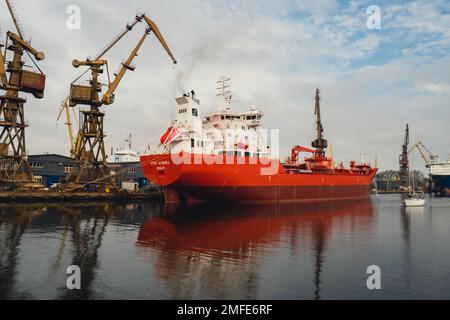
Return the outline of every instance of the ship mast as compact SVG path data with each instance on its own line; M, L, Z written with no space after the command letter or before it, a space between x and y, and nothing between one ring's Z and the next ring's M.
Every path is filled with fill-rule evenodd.
M321 122L320 107L320 93L319 89L316 89L315 102L315 110L314 114L316 115L316 131L317 135L316 139L311 143L312 147L316 148L316 155L324 157L325 153L324 149L327 148L327 140L323 138L323 127Z
M132 148L132 135L131 132L125 140L126 145L128 145L128 149L131 150Z
M230 109L231 97L231 89L230 91L231 85L229 84L230 78L228 77L221 77L221 79L215 83L217 83L217 88L216 88L218 92L216 95L217 96L223 99L220 102L220 107L221 111L229 110Z

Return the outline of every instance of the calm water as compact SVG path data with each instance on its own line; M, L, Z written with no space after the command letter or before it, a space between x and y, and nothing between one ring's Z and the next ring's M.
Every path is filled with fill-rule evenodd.
M186 209L166 209L160 202L122 205L110 204L46 205L0 205L0 299L11 299L250 299L385 299L450 298L450 199L428 199L426 208L402 209L398 195L384 195L361 201L324 203L279 206L217 207L198 206ZM66 285L66 267L74 264L81 268L82 290L67 290ZM381 290L368 290L366 268L370 265L378 265L381 269Z

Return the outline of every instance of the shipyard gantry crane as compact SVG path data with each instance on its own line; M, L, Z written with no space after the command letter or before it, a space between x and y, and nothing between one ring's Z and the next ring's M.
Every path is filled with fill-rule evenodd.
M100 190L113 183L108 171L104 142L104 113L100 109L102 105L111 105L114 101L114 94L126 71L134 71L135 67L131 65L134 58L138 55L138 51L149 34L153 32L174 63L177 62L155 23L144 14L138 14L132 24L127 24L126 28L105 47L94 59L80 60L73 60L72 65L76 68L84 66L89 68L84 72L90 71L91 75L88 85L74 84L81 76L71 83L69 97L65 104L70 106L83 105L89 106L89 110L80 110L79 129L75 143L72 134L71 143L72 154L74 161L74 167L67 179L68 183L80 186L88 184L96 185L95 189ZM144 20L147 27L126 61L122 62L122 67L111 82L108 67L108 61L102 58L125 34L132 30L135 25ZM105 66L108 78L107 91L101 96L101 84L99 78ZM71 127L71 121L67 120L68 126ZM70 114L66 110L66 115Z
M317 135L315 140L311 143L312 147L316 149L316 155L323 157L325 156L325 152L324 149L326 149L328 145L328 144L327 140L323 138L323 128L321 120L320 105L320 90L316 88L315 101L315 105L316 127L316 133Z
M427 168L429 168L431 164L437 160L438 160L438 156L431 153L427 147L420 141L417 141L411 148L408 152L408 154L412 152L416 148L419 152L426 165Z
M25 139L25 129L28 125L25 123L24 106L26 99L18 95L21 93L30 93L37 99L43 98L45 86L45 75L38 66L34 60L43 60L45 57L44 53L39 51L32 46L29 41L25 41L22 29L11 1L5 0L10 14L16 29L17 34L8 30L5 45L0 44L0 89L7 91L0 96L0 183L2 188L26 188L26 185L32 185L32 174L27 159ZM23 70L24 64L22 57L25 52L39 71L38 72ZM12 59L7 61L7 50L12 51Z

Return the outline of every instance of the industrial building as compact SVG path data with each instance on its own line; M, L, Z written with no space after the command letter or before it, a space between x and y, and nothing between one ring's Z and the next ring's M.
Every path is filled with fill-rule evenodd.
M30 166L34 178L36 182L43 184L45 187L49 188L53 185L58 183L62 183L67 175L73 167L73 160L69 157L61 155L55 154L41 154L39 155L32 155L28 156L28 162Z
M28 158L32 173L36 182L41 183L47 188L49 188L59 183L63 183L68 174L73 168L73 159L67 156L46 153L48 154L30 155ZM143 173L139 162L126 162L122 163L111 163L107 165L110 167L111 173L120 187L123 182L135 182L138 189L145 189L151 186Z
M141 166L139 162L116 162L112 163L108 163L108 167L110 168L110 174L114 175L115 179L119 186L122 186L122 182L137 182L137 189L146 189L152 186L156 186L154 184L148 181L143 172Z

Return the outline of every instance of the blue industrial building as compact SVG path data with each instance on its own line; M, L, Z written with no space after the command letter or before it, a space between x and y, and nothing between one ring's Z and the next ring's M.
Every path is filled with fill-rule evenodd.
M58 183L62 183L67 175L73 167L72 158L66 156L54 154L42 154L40 155L32 155L28 156L28 162L31 168L35 181L44 185L45 187L50 188L53 184Z
M47 189L58 183L63 183L66 177L73 168L72 158L66 156L55 154L41 154L39 155L32 155L28 156L28 161L36 182L43 184ZM140 190L150 187L150 183L144 175L139 162L125 162L123 163L110 163L109 165L111 172L114 176L117 183L120 186L123 181L132 182L137 182Z
M114 176L120 187L121 182L127 181L128 182L137 182L139 189L144 189L148 187L153 186L144 175L141 167L140 162L122 162L118 163L114 162L108 164L110 171Z

